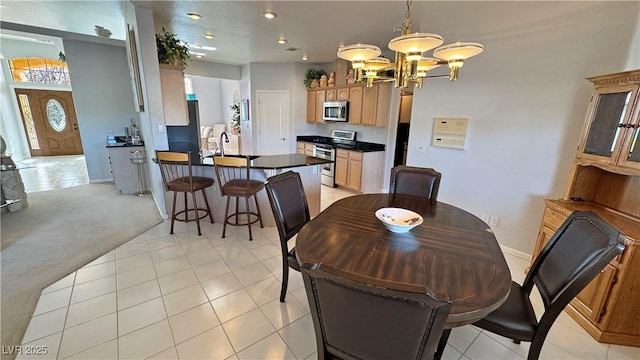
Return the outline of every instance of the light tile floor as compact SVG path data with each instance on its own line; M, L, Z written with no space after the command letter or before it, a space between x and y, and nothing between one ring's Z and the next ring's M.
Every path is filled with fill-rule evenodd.
M204 223L202 236L197 236L194 224L176 223L175 235L168 235L169 223L165 222L99 258L44 290L23 340L23 345L47 346L48 355L33 357L42 359L316 359L315 337L301 275L291 270L286 303L278 302L282 274L278 235L275 228L256 229L253 242L247 240L246 228L230 228L227 238L221 239L221 224ZM541 359L640 359L640 348L601 344L595 341L564 312L553 327L541 354ZM525 359L529 344L515 345L508 339L481 330L470 325L453 329L443 359ZM522 282L528 261L505 254L515 281ZM347 191L322 187L322 208L352 193ZM537 310L541 309L540 299L536 303Z
M58 156L36 157L16 161L16 165L20 166L20 174L24 184L26 193L51 190L81 185L89 183L85 159L84 155L68 155L64 156Z

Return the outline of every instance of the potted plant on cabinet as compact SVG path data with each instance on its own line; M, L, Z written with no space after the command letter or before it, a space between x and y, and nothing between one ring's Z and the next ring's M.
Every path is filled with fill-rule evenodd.
M322 75L327 75L325 71L321 69L316 69L310 68L312 69L308 69L305 75L305 79L304 82L307 88L314 88L318 86L318 81L321 79Z
M156 34L156 42L158 55L158 59L161 64L167 64L175 66L185 66L188 59L191 57L186 42L178 39L176 34L166 31L163 26L161 33Z
M240 135L241 131L241 130L240 107L238 102L230 106L233 112L233 115L230 123L231 131L233 135Z

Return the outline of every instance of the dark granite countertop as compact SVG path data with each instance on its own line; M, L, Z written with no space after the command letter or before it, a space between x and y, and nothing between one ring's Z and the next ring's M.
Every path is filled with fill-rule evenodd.
M118 142L115 144L110 145L108 144L107 143L106 148L114 148L129 147L133 147L144 146L144 142L142 142L139 144L134 144L126 142Z
M279 155L251 155L251 167L257 169L284 169L305 166L309 166L332 163L333 161L300 154L283 154ZM212 156L201 158L199 153L200 149L197 145L189 143L169 143L169 151L184 152L191 152L191 157L192 165L197 166L214 166ZM245 156L247 155L227 154L227 156Z
M385 151L385 145L383 144L372 143L359 141L357 141L353 147L349 146L335 146L338 148L355 151L366 152ZM310 136L297 136L296 140L304 142L324 144L333 144L331 137L320 136L316 136L312 135Z

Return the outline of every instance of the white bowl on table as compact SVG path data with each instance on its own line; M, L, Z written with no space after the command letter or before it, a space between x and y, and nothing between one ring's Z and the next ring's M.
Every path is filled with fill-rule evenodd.
M375 213L376 217L382 222L389 231L397 233L404 233L423 223L423 219L421 215L412 211L400 208L380 208Z

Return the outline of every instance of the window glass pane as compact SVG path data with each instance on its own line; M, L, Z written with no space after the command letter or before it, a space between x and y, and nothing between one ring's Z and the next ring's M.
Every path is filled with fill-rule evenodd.
M35 58L10 59L9 62L13 80L17 82L29 82L45 84L55 84L70 85L68 74L68 70L66 62L53 59Z
M630 98L631 92L625 92L621 93L612 93L600 95L596 111L589 132L585 148L584 153L610 157L620 129L618 125L623 121L627 105Z
M47 119L52 127L55 131L60 132L64 130L66 126L66 117L63 106L58 101L54 99L50 99L47 103L46 107Z
M31 111L28 96L24 94L19 94L20 106L30 146L32 150L39 150L40 148L32 114Z

